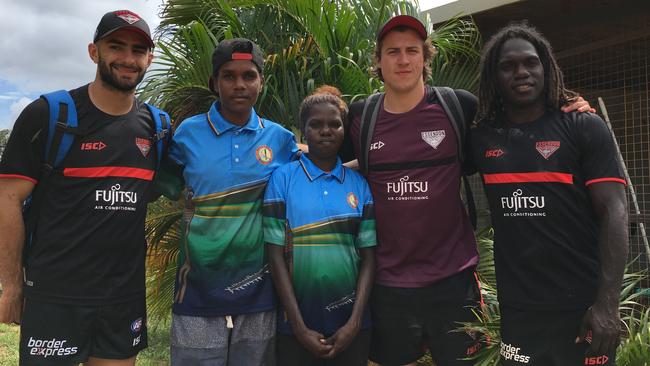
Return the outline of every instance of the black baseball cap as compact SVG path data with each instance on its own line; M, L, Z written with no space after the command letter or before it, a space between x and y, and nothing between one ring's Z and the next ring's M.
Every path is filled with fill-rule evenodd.
M242 38L234 38L221 41L217 46L213 52L212 59L213 75L217 75L221 66L226 63L233 60L249 60L255 64L261 74L263 70L264 59L262 51L257 44L248 39Z
M102 18L96 29L93 40L94 43L104 38L117 30L124 29L132 30L143 35L152 49L154 47L154 43L152 39L149 27L145 21L140 16L129 10L117 10L106 13Z
M428 35L425 27L422 22L418 19L412 16L406 15L398 15L388 20L382 27L377 36L377 41L379 41L389 32L397 27L406 27L412 29L418 33L422 39L426 39Z

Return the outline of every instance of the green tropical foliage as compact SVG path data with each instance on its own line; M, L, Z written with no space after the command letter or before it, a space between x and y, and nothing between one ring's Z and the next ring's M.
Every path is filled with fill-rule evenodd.
M225 38L244 37L256 41L266 53L265 84L256 109L264 116L287 126L295 126L299 103L318 85L329 84L336 86L350 98L363 96L381 89L379 80L369 78L376 32L389 17L395 14L417 15L417 7L409 1L364 0L341 0L335 1L313 0L221 1L217 0L169 0L164 6L157 47L159 54L140 91L140 96L170 112L177 122L192 114L204 112L215 98L208 89L207 85L211 70L211 54L217 42ZM454 19L434 31L431 37L439 52L432 65L434 72L431 83L472 90L476 89L479 34L473 23L467 20Z
M257 112L288 127L296 127L299 102L317 86L327 84L338 87L349 101L380 90L382 86L380 81L371 77L372 55L377 31L389 17L398 14L417 15L417 5L409 1L363 0L231 0L168 0L162 9L155 63L139 91L141 98L168 111L177 123L186 117L206 111L215 98L208 88L208 79L211 73L211 54L219 40L234 37L244 37L255 41L266 53L264 76L264 86L256 107ZM178 221L181 216L181 208L174 202L159 200L151 205L146 229L150 246L148 259L150 316L153 320L167 318L172 303L174 275L179 244ZM430 34L439 52L432 63L433 75L429 82L473 91L476 90L479 34L472 21L453 19Z
M3 129L5 130L0 130L0 157L1 157L6 146L11 132L11 130L7 129Z

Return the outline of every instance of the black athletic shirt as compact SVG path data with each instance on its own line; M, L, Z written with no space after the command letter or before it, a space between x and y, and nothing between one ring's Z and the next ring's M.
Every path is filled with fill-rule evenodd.
M35 235L26 250L25 297L46 301L84 305L96 305L129 301L144 297L144 264L146 249L144 234L144 221L147 207L145 197L154 173L156 159L155 146L150 139L152 135L152 118L146 106L138 100L130 112L121 116L112 116L102 112L90 102L87 85L71 91L77 110L80 130L88 128L95 131L75 140L60 169L54 172L45 190ZM27 106L17 120L0 163L0 178L12 177L37 182L43 159L49 111L47 102L41 98Z
M598 250L598 224L587 189L590 184L607 181L624 183L613 140L605 123L597 115L586 113L563 113L559 111L550 111L531 123L493 127L483 124L471 131L473 160L482 176L495 231L495 257L499 302L510 306L543 309L580 308L593 304L597 291L600 264Z

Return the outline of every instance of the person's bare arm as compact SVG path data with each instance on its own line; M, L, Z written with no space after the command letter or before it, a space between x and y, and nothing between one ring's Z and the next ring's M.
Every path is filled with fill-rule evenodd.
M25 232L22 214L23 203L31 193L34 188L34 183L20 179L9 178L0 180L0 219L0 252L0 282L2 286L2 293L0 297L0 323L20 323L23 302L22 285L23 287L22 254Z
M284 247L277 245L267 243L271 273L278 296L284 308L294 334L299 343L308 351L313 355L320 358L326 356L333 347L325 343L325 335L308 328L304 322L300 312L293 288L291 277L284 261Z
M579 95L576 99L566 103L565 105L561 107L561 110L566 113L573 111L582 112L580 113L587 112L594 113L597 111L592 107L590 106L589 102L584 99Z
M360 330L363 314L366 307L374 280L375 264L375 251L374 247L362 248L359 251L361 262L356 291L355 301L351 315L347 323L325 341L334 346L325 357L330 358L335 357L347 348L357 335Z
M599 222L599 229L598 246L600 261L600 269L598 291L596 301L588 310L583 319L576 342L584 340L588 331L592 330L592 342L586 354L595 356L610 354L614 352L619 344L621 325L619 310L619 300L623 276L628 253L628 237L627 233L628 221L627 205L624 187L622 184L613 182L602 182L589 185L589 191L593 207Z

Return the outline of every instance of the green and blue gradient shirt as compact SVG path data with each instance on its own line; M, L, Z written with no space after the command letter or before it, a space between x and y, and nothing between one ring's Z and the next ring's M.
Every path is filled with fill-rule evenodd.
M304 154L299 160L281 167L274 172L268 184L264 199L264 240L271 244L285 246L295 294L304 322L311 329L330 336L348 321L354 305L359 266L358 249L376 246L374 206L369 187L363 177L355 171L342 166L340 158L332 172L323 172ZM279 308L278 332L291 335L291 328L282 308ZM369 327L368 313L364 313L363 328Z
M293 134L278 124L262 118L253 110L249 121L243 126L234 125L224 119L218 111L219 104L215 102L207 113L191 117L183 121L176 130L170 149L167 173L162 175L158 186L165 195L177 198L182 188L193 194L186 198L185 211L181 226L181 243L173 309L176 314L207 317L212 316L232 315L272 310L275 305L270 271L265 257L262 227L262 200L267 181L275 169L296 159L298 151Z

